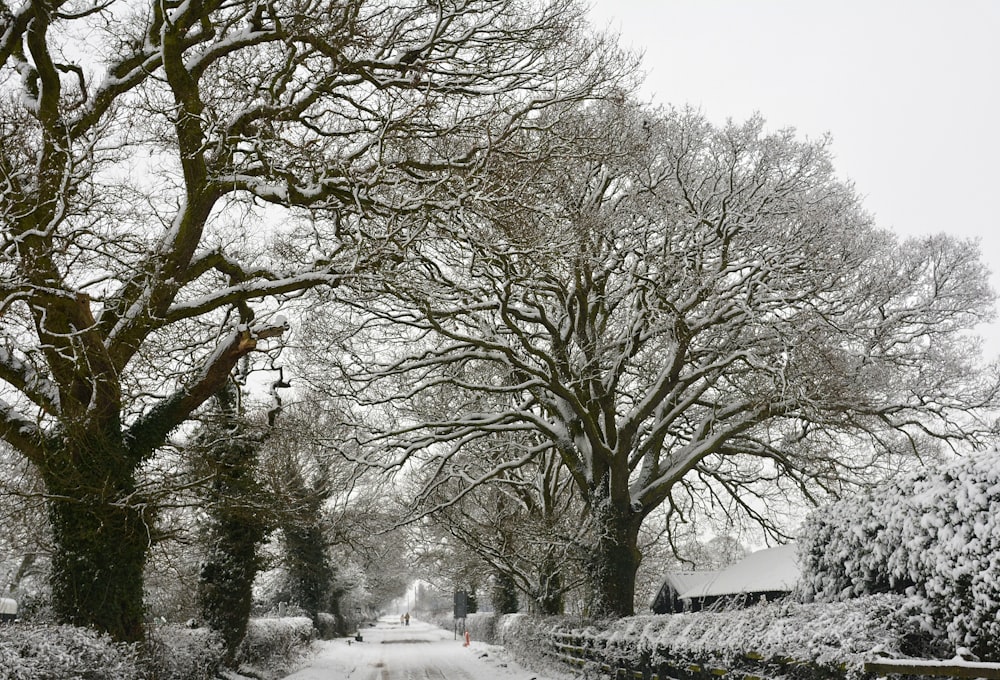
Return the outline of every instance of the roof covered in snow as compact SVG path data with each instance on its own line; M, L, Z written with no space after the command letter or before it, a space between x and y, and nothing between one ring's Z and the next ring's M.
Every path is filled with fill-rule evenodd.
M719 572L714 570L694 570L690 571L680 571L668 572L664 578L664 584L670 586L679 594L700 586L703 586L715 579Z
M797 559L797 548L795 543L754 552L742 560L717 573L713 579L707 580L679 592L679 598L699 598L751 593L788 592L794 588L799 579L800 575Z

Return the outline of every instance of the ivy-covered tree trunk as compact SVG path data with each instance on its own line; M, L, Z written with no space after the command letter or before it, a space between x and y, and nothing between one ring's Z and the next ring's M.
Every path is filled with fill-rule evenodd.
M273 492L280 501L276 519L283 536L289 591L292 602L303 608L310 616L319 630L324 631L330 627L319 620L319 612L327 612L335 616L341 625L343 621L339 611L339 601L343 591L335 585L336 569L332 563L328 548L327 524L323 515L324 502L332 495L328 469L322 465L311 468L299 455L298 447L294 445L291 450L278 451L275 461L281 461Z
M209 627L221 634L225 647L224 663L229 666L234 665L236 652L246 633L252 605L252 587L259 568L258 546L266 533L258 523L242 524L235 515L221 520L215 520L210 532L214 541L209 555L202 567L199 583L199 607L202 617Z
M290 590L294 602L306 610L314 621L318 620L318 613L334 608L331 599L334 571L327 553L325 536L319 523L305 526L291 526L284 529L288 564Z
M514 579L508 572L500 571L496 573L493 588L492 598L494 610L499 614L503 614L516 613L519 608L517 587Z
M638 548L638 534L642 519L641 515L633 512L630 507L620 505L605 499L592 506L596 531L596 542L590 555L588 575L590 590L589 614L595 618L618 618L633 615L636 577L641 558Z
M106 441L101 445L54 452L51 457L53 464L42 471L48 494L48 511L54 542L51 571L52 605L58 620L82 626L92 626L120 641L138 641L144 638L143 571L152 535L150 514L136 496L135 472L124 449Z
M204 498L209 521L204 532L207 554L200 573L198 598L201 616L210 627L221 634L225 647L225 664L234 665L237 651L246 633L252 605L252 587L260 567L259 549L271 528L272 522L256 472L258 465L258 442L249 437L246 422L241 420L238 411L238 394L231 383L216 395L219 411L217 420L206 425L200 433L195 446L196 469L212 478Z

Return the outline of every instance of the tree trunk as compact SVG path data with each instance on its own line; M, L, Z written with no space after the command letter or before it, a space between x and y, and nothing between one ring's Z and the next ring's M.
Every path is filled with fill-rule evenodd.
M539 588L536 598L537 608L540 614L547 616L562 615L564 611L563 585L559 565L551 556L544 559L539 576Z
M195 471L208 473L212 479L201 497L208 520L202 524L207 554L200 573L198 596L201 616L210 627L222 636L224 644L224 663L229 667L235 667L237 651L246 634L252 606L253 585L261 564L259 549L273 526L271 504L258 480L260 441L252 438L239 406L239 395L234 384L230 383L216 393L217 411L212 421L200 430L191 449Z
M517 586L514 578L509 572L503 571L498 571L495 575L492 596L492 601L494 609L498 614L509 614L518 612L519 608L519 602Z
M325 548L325 537L319 523L304 526L292 527L286 526L284 530L291 594L293 601L307 612L314 621L318 621L318 613L331 608L331 594L334 571Z
M638 548L638 533L642 518L628 507L618 507L607 499L593 506L594 517L597 539L591 555L589 568L590 593L589 614L595 618L618 618L633 615L636 577L641 558Z
M133 496L135 489L134 471L120 449L110 454L106 448L93 447L71 456L66 453L50 457L51 461L73 459L76 465L51 465L42 471L49 495L48 510L55 545L51 570L52 604L58 620L75 625L93 627L119 641L138 641L144 638L143 601L143 571L151 539L149 523ZM110 465L107 461L117 459L117 465Z
M257 553L259 532L253 527L248 530L244 540L239 540L239 527L229 526L215 530L222 536L216 537L218 542L208 557L200 573L198 598L201 615L211 629L221 634L224 646L224 662L229 668L234 666L238 649L246 634L252 606L252 586L258 571L259 559Z
M201 616L211 628L222 636L224 644L224 661L227 666L233 667L238 649L245 636L252 608L253 584L260 568L259 548L269 532L269 518L252 506L255 500L247 492L257 487L252 480L243 480L244 488L234 488L242 481L237 479L235 484L225 485L217 480L214 497L207 500L207 525L205 530L208 549L199 577L198 599ZM239 470L229 470L230 474L238 477L241 472L250 476L257 457L251 452L247 452L247 460L238 462ZM258 499L263 494L257 489Z

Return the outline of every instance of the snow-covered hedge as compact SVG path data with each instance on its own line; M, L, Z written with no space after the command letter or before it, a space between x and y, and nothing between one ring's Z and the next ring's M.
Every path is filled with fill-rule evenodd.
M281 666L289 666L300 656L306 652L315 635L315 629L309 617L285 617L283 618L254 618L249 621L247 633L237 652L237 661L242 665L265 668L272 668L276 665Z
M535 619L521 615L504 616L498 627L501 643L529 665L551 664L556 655L555 643L559 634L569 634L609 665L635 668L671 665L684 668L693 664L764 676L762 667L794 661L796 677L839 677L860 674L866 661L874 660L877 656L906 657L935 653L908 597L890 593L841 602L804 604L787 600L730 611L629 617L606 624L583 626L568 619Z
M466 630L470 633L471 639L489 644L497 644L496 624L499 616L492 612L470 613L465 620L465 627L457 630L457 635L463 635ZM428 622L450 631L456 631L455 619L449 615L431 616Z
M222 642L217 634L205 628L192 629L173 625L155 625L150 628L147 642L143 645L116 644L110 638L88 629L66 625L18 624L0 625L0 678L7 680L56 680L64 678L92 680L211 680L218 677L223 658ZM280 619L251 619L247 634L238 654L238 663L255 670L254 677L281 677L305 652L314 636L312 622L306 616Z
M141 662L149 672L148 677L158 680L212 680L218 677L225 656L221 635L207 628L191 628L169 625L151 627ZM302 658L315 636L315 630L309 617L285 617L281 618L251 618L246 635L237 652L237 665L254 677L281 677Z
M326 612L320 612L317 616L315 623L316 630L316 634L319 638L324 640L333 639L347 634L344 623L341 619L334 615Z
M465 621L465 629L470 633L471 639L489 644L496 644L496 624L498 616L492 612L482 612L469 614ZM464 633L460 629L459 634Z
M574 621L561 617L536 618L525 613L505 614L496 622L495 629L496 635L495 644L501 645L517 659L524 666L536 669L551 667L554 662L553 647L554 637L556 633L574 629Z
M70 626L16 624L0 627L0 677L10 680L49 680L72 677L90 680L139 680L146 677L140 669L137 647L112 642L109 637L101 635L91 630Z
M148 633L148 638L143 655L143 665L150 671L149 676L158 680L210 680L217 677L217 673L223 662L224 656L224 647L221 635L207 628L193 628L166 624L151 627Z
M802 528L799 551L803 574L801 586L806 597L822 601L834 601L879 592L908 593L920 599L927 622L941 641L947 641L953 651L958 647L967 648L984 660L1000 660L1000 454L996 450L963 457L914 473L853 498L845 499L812 514Z

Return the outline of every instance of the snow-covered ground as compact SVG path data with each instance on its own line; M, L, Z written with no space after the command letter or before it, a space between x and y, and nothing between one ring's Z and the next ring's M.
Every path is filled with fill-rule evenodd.
M409 626L401 625L397 618L383 618L375 626L361 629L363 642L340 639L316 643L317 651L305 667L288 676L286 680L563 680L570 676L536 673L523 668L510 659L504 649L472 640L470 647L463 646L464 640L453 632L412 619Z

